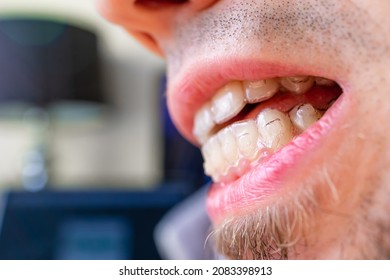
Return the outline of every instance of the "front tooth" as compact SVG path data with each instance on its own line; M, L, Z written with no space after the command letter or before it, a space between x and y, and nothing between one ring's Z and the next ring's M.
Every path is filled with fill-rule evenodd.
M273 150L278 150L292 140L293 136L293 127L289 118L286 114L275 109L267 109L259 113L257 120L257 124L259 131L259 138L262 143L267 147Z
M210 133L214 127L215 123L212 117L211 112L211 108L210 103L207 103L199 110L195 116L194 121L193 135L194 134L200 144L204 144L210 135Z
M320 77L316 77L315 80L316 84L322 86L332 86L336 84L335 82L329 79L324 78Z
M236 140L230 126L225 128L218 133L218 139L221 146L221 149L223 156L227 162L231 165L235 165L238 160L238 155L239 157L238 150Z
M242 156L247 159L254 159L256 156L258 148L258 144L257 144L259 136L258 131L255 120L242 121L244 122L235 123L230 127L232 127L232 131L235 136L240 154Z
M312 87L314 83L314 79L313 77L305 76L294 76L296 77L291 77L281 78L280 82L283 87L290 91L294 93L301 94L305 93Z
M294 126L297 130L300 133L307 129L310 126L321 118L321 113L317 110L310 104L302 104L293 108L289 113L290 118Z
M245 91L245 97L247 102L250 103L257 103L268 99L278 92L279 88L279 84L277 80L275 79L267 79L269 80L247 81L243 83Z
M218 124L225 122L237 115L242 109L245 105L244 97L244 93L242 83L237 81L229 83L219 90L212 100L211 110L214 121Z
M225 161L222 155L222 152L220 144L216 136L212 136L203 146L202 149L202 153L204 160L204 165L205 173L209 175L214 176L217 174L222 174L223 171L224 173L225 167ZM218 178L213 178L214 181Z

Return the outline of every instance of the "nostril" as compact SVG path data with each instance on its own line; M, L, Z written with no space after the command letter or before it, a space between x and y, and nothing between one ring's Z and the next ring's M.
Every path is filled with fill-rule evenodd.
M184 4L190 2L189 0L136 0L135 3L135 5L142 6L148 8L162 8L168 6L176 5L180 4Z

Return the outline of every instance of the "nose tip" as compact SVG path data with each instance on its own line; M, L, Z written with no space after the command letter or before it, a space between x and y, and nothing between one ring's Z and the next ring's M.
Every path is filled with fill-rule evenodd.
M109 20L121 25L138 40L152 51L160 55L163 54L159 45L160 40L169 38L173 27L173 23L177 14L186 10L192 15L199 11L203 10L219 0L98 0L98 8L101 14Z

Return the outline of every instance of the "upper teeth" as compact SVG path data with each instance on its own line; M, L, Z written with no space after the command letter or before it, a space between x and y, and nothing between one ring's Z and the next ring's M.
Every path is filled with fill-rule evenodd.
M305 93L306 92L312 87L314 83L314 79L313 77L303 76L297 76L293 77L281 78L281 85L288 90L294 93L301 94Z
M274 109L267 109L260 111L256 118L233 123L214 133L217 127L235 117L247 103L257 103L271 98L280 90L287 90L295 94L305 94L315 83L325 86L332 86L334 82L327 79L302 76L279 78L255 81L234 81L227 84L216 93L210 102L206 103L195 115L193 133L202 147L202 151L205 162L204 166L206 174L211 175L214 181L233 180L247 169L251 162L281 148L293 139L294 135L301 133L321 117L322 113L309 104L300 104L292 109L288 114Z
M279 88L279 84L277 80L275 79L267 79L269 80L249 81L244 81L243 85L245 89L245 94L246 102L251 103L255 103L263 101L270 98L276 93L278 92Z
M211 107L211 112L214 120L217 124L221 124L238 114L242 109L245 105L245 101L244 94L241 82L235 81L229 83L219 90L216 94L211 101L212 106Z
M314 81L320 85L325 85L329 86L335 83L330 80L322 78L316 78L305 76L298 76L275 79L270 79L254 81L234 81L229 83L217 91L216 95L195 114L193 133L199 143L203 145L210 136L217 124L221 124L228 121L237 115L247 103L257 103L273 97L280 89L289 91L298 94L304 94L313 86Z
M209 136L215 125L215 122L213 117L212 116L210 103L206 103L197 113L195 116L195 120L194 125L193 132L197 139L200 143L204 143L207 139Z

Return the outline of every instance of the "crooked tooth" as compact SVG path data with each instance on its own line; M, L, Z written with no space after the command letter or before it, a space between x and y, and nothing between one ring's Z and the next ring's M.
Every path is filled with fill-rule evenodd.
M221 147L219 141L216 136L212 136L203 146L201 150L204 160L204 169L206 174L212 176L212 177L215 182L217 179L215 176L219 174L222 174L227 166L225 167L226 163L224 157L223 159Z
M237 81L229 83L219 90L213 98L211 102L211 110L214 122L220 124L232 118L238 114L242 109L245 105L244 97L244 93L242 83Z
M230 126L228 126L219 132L217 136L221 146L221 150L224 158L229 164L230 165L235 165L239 158L238 148L235 136L234 135Z
M298 94L303 94L305 93L313 86L314 82L314 78L309 76L293 76L295 77L291 77L281 78L280 82L283 87L292 92Z
M200 144L204 144L205 142L209 137L211 132L215 125L215 123L212 117L210 103L206 103L196 114L194 120L194 124L193 133L194 135L197 139Z
M292 140L293 136L293 127L289 118L286 114L275 109L267 109L259 113L257 120L257 124L259 131L259 138L263 145L275 151L279 149L285 145Z
M268 80L248 81L244 81L243 85L245 90L245 98L248 103L255 103L263 101L268 99L278 92L279 88L279 84L277 80L275 79L266 79Z
M329 79L324 78L320 77L316 77L315 80L316 84L322 86L332 86L336 84L335 82Z
M237 123L231 124L232 131L235 136L240 154L243 157L247 159L255 159L258 149L258 141L259 135L256 123L254 120L248 120Z
M321 118L321 113L317 110L310 104L302 104L295 107L289 112L289 116L293 125L299 133L303 132L305 130Z

